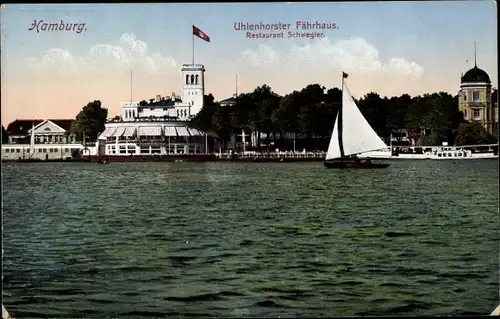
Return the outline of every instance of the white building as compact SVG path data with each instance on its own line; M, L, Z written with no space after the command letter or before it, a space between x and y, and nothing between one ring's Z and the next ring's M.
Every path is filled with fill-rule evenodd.
M128 102L122 103L122 112L121 116L124 121L132 121L138 118L142 119L147 118L174 118L185 121L195 116L200 111L203 106L204 88L204 76L205 68L202 64L188 65L184 64L181 70L183 81L183 90L182 97L177 96L173 92L169 98L163 98L159 95L152 101L148 103L132 102Z
M19 119L10 123L7 127L6 132L8 136L8 140L2 146L2 160L14 160L31 158L34 159L62 159L71 158L73 150L78 150L83 151L84 145L76 143L75 135L69 133L70 128L73 120L69 119L50 119L44 120L38 119L26 120ZM34 129L34 145L30 145L32 129Z
M119 155L202 154L208 151L208 139L206 135L191 127L189 121L202 109L204 101L204 66L200 64L190 65L184 64L181 70L183 82L183 91L181 96L177 96L173 92L168 98L157 95L155 99L148 101L122 103L121 119L117 120L111 120L106 123L104 132L100 135L96 147L96 153L100 155Z

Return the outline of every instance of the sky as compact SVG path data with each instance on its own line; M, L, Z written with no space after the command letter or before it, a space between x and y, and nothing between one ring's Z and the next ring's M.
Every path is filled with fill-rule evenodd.
M174 92L181 96L183 80L180 71L182 64L192 63L194 37L194 61L205 66L205 94L212 93L218 101L232 96L237 88L239 93L249 92L260 85L267 84L276 92L283 95L315 83L330 88L340 86L342 70L349 74L348 83L350 92L358 98L370 92L376 92L383 96L414 95L444 91L454 95L459 91L461 74L474 66L474 42L476 42L477 66L489 73L493 86L497 88L497 38L496 3L485 1L286 3L142 4L85 4L65 5L57 4L35 5L7 4L1 10L1 106L2 124L6 125L16 119L53 119L74 118L84 105L93 100L100 100L109 111L109 117L120 114L121 102L147 100L158 95L169 96ZM235 30L235 22L247 24L290 24L289 30L283 31L283 38L248 38L246 31ZM337 25L336 29L296 30L296 20ZM209 43L192 36L193 23L211 38ZM288 32L323 33L314 39L290 37ZM63 25L62 30L50 30L43 23ZM282 31L259 31L278 34Z

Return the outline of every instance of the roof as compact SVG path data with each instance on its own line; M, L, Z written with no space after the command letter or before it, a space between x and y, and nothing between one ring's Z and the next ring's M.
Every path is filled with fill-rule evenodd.
M227 104L236 103L236 99L234 96L220 101L217 103L222 104Z
M468 71L462 76L461 81L463 83L491 83L490 79L488 75L485 71L481 69L476 66L473 67L475 68L473 68Z
M144 105L140 105L139 107L170 107L174 106L175 102L181 102L183 101L179 98L175 98L174 102L170 97L169 99L167 99L159 101L155 102L157 101L151 102L153 103L148 102Z
M33 124L35 126L45 121L40 119L22 119L24 120L17 119L9 124L6 129L8 135L23 135L28 134L28 131L32 128ZM73 121L72 119L50 119L48 120L68 131Z

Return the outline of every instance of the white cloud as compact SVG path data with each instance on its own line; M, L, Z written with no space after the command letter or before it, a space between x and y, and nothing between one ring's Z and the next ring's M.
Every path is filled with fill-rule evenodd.
M266 45L260 44L256 51L250 50L246 50L242 52L243 58L246 63L250 63L255 66L268 65L272 64L278 61L279 57L278 53L271 48L270 46Z
M106 44L99 44L95 45L83 56L78 56L72 55L69 51L58 48L49 49L41 58L29 58L26 65L31 69L39 70L48 69L54 70L62 74L75 74L79 72L89 71L106 72L113 70L120 70L141 69L149 73L156 75L163 75L170 71L177 66L177 61L171 57L156 53L148 54L148 47L146 43L136 39L135 34L125 33L121 37L118 45Z
M250 63L254 66L261 66L265 65L276 64L292 66L296 69L307 68L305 69L318 68L325 70L342 70L346 72L362 72L368 74L384 74L388 73L414 77L420 77L424 71L422 67L415 62L409 62L402 58L393 58L384 63L379 57L379 52L376 47L364 39L354 37L349 39L332 42L327 38L319 39L303 46L293 44L282 56L270 46L260 44L258 50L246 50L242 52L242 57L244 61Z

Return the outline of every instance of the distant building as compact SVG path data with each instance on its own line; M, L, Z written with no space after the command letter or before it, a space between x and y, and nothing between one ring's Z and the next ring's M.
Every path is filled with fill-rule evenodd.
M76 144L75 135L69 132L73 120L69 119L51 119L47 120L35 119L27 119L23 120L15 120L8 125L6 130L8 137L8 141L2 147L2 159L16 159L28 157L42 159L48 158L55 159L71 157L72 151L76 149L82 150L84 145ZM32 149L30 144L31 140L31 132L34 125L35 144Z
M37 119L27 120L29 119L21 120L18 119L12 122L8 125L6 130L8 137L8 144L30 144L31 131L34 125L35 135L35 144L62 144L75 143L75 136L68 133L72 124L73 120L69 119L53 119L45 120Z
M231 106L235 104L236 104L236 99L237 97L235 93L232 97L228 98L225 99L218 102L219 105L224 106Z
M465 120L480 122L487 131L496 136L498 135L498 104L492 100L492 88L490 78L486 72L475 65L472 69L468 70L461 78L461 86L458 94L459 98L459 109L463 114Z

